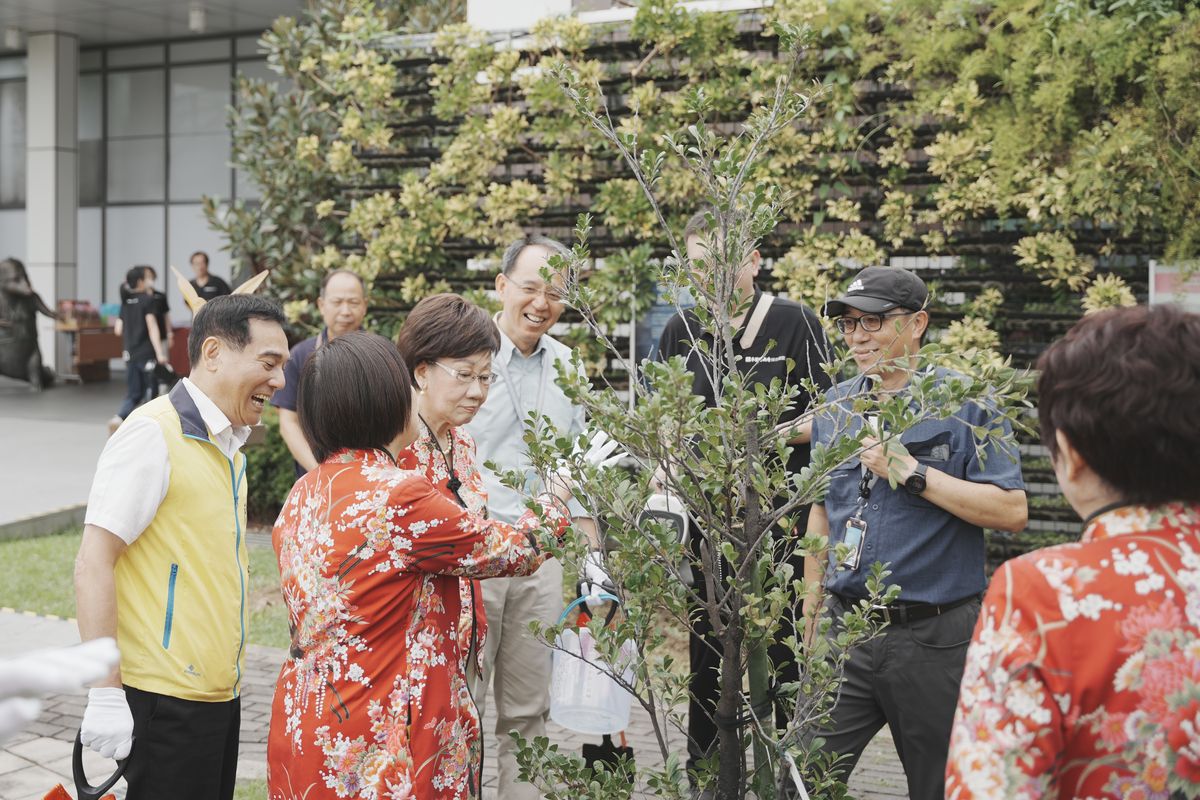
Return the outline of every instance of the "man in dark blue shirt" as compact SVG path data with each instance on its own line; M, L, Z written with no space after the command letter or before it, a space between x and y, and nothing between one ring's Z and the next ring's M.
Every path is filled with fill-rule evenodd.
M294 459L297 478L314 468L317 463L300 428L297 411L300 376L305 364L318 347L339 336L361 328L367 311L366 287L362 278L351 271L340 269L329 272L323 279L317 304L325 326L321 333L296 345L292 350L284 371L286 381L283 389L278 390L272 399L272 404L278 408L280 434Z
M946 420L926 416L882 447L879 440L888 434L853 409L854 400L872 394L905 396L918 364L916 355L929 322L927 288L917 276L898 268L869 267L858 274L839 298L826 304L825 315L834 317L861 375L836 385L827 396L830 406L813 420L813 445L828 445L840 437L857 437L867 425L863 452L834 468L825 502L812 505L807 533L829 538L826 558L808 560L810 582L824 585L826 610L836 618L868 595L866 581L874 562L889 564L888 582L901 587L898 601L872 611L888 623L880 636L852 650L830 726L818 734L825 738L824 750L846 756L838 768L848 776L868 742L888 723L906 773L910 797L916 800L942 799L950 734L966 653L986 584L983 527L1018 532L1027 522L1027 506L1017 447L1007 423L995 408L969 402ZM974 432L979 426L1003 429L1002 441L989 440L978 454ZM954 373L938 368L934 380L944 381Z

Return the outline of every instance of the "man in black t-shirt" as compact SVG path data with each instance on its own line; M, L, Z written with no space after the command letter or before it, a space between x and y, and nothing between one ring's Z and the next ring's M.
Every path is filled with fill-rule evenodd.
M209 270L209 259L207 254L201 250L192 254L190 260L195 276L190 283L201 299L208 301L215 297L231 294L231 289L228 283L219 277L211 274Z
M167 361L164 367L169 367L170 357L174 339L172 326L169 315L169 304L166 294L156 287L157 274L153 267L146 267L147 273L147 292L153 298L153 311L158 327L160 336L165 340L164 349L167 356ZM149 398L157 396L170 388L166 383L171 383L170 379L173 375L173 371L167 369L166 374L158 374L151 383Z
M789 426L791 452L786 469L795 474L809 464L811 421L796 422L815 400L803 386L804 379L811 379L822 393L833 384L820 365L832 359L829 342L815 312L801 303L765 294L753 283L762 261L757 249L750 254L736 278L735 289L744 300L753 298L746 310L731 321L735 327L734 346L740 370L755 383L767 386L775 377L799 389L793 405L780 417L780 426ZM713 718L719 693L718 674L720 643L713 637L708 616L693 609L690 637L689 769L695 769L700 760L711 754L718 733ZM692 337L712 344L711 337L703 333L694 311L677 312L666 324L658 345L658 360L663 361L677 355L685 356L693 378L693 391L710 407L715 404L715 393ZM698 267L709 260L708 231L710 215L702 210L690 219L684 232L688 259ZM789 648L779 643L769 649L779 682L798 681L798 672ZM794 529L776 537L789 541L802 536L807 526L808 505L791 514ZM692 520L694 557L699 560L700 527ZM781 642L791 635L789 615L784 615L784 622L776 641ZM705 580L698 576L694 589L701 598L708 596ZM790 558L797 577L803 574L802 559Z
M155 365L168 362L155 312L156 300L147 290L152 270L148 267L138 266L129 270L122 291L123 300L120 315L113 330L122 337L126 373L127 393L118 412L109 422L110 434L139 405L147 399L153 385Z

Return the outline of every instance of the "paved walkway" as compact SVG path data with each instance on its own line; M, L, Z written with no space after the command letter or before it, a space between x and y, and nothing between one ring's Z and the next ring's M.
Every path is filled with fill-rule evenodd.
M105 423L116 411L124 394L124 379L102 383L56 386L39 393L32 392L26 384L0 377L0 472L0 533L21 523L57 512L82 509L86 501L96 463L108 435ZM61 512L56 520L50 520L51 529L61 528L74 518Z
M39 394L31 393L26 385L0 377L0 535L17 532L29 518L48 520L47 513L69 509L81 520L95 464L107 436L105 424L123 397L124 385L119 374L115 380L104 384L60 385ZM27 730L0 746L0 800L39 800L59 781L71 789L70 753L86 698L81 695L48 698L42 717ZM249 649L238 777L249 779L265 778L265 750L272 692L285 651L251 645ZM0 658L46 647L63 646L78 642L75 622L0 610ZM907 797L902 771L886 731L869 747L851 783L851 795L866 800L890 800ZM658 751L646 717L635 718L627 737L640 763L651 764ZM566 752L579 752L586 737L552 725L549 735ZM488 735L485 763L484 798L495 800L494 737ZM84 760L94 781L112 770L112 763L90 753ZM683 737L677 734L670 740L678 753L684 753ZM50 526L53 531L70 523Z
M6 742L0 750L0 800L41 800L46 792L60 782L73 791L71 780L71 748L87 698L82 695L56 695L46 700L42 716L25 731ZM266 773L266 744L274 683L285 653L278 649L251 645L248 651L245 693L243 697L241 746L238 773L240 779L263 779ZM4 609L0 611L0 658L47 647L65 646L78 641L74 621L43 617ZM904 781L890 738L884 732L871 744L851 783L851 796L866 800L890 800L907 797ZM642 764L660 763L657 746L647 718L636 714L627 739ZM597 740L550 724L549 736L564 752L578 752L584 742ZM496 800L494 737L488 737L483 798ZM115 764L89 752L84 760L89 775L95 783L112 770ZM676 733L669 739L677 752L684 752L682 736ZM123 797L123 783L117 795Z

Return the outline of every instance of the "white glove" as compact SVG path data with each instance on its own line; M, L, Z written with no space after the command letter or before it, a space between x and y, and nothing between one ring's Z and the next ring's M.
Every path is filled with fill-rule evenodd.
M0 661L0 697L35 697L52 693L78 692L86 686L109 675L119 660L119 653L114 638L101 638L70 647L30 652L14 658Z
M42 706L39 697L46 694L80 691L85 685L107 676L117 663L120 656L113 638L102 638L72 647L30 652L14 658L0 660L0 740L18 731L38 717Z
M607 469L620 461L626 455L625 451L618 449L620 444L603 431L599 431L590 439L588 450L581 456L585 462L595 466L600 469Z
M119 760L128 757L132 745L133 721L124 690L120 688L105 687L90 689L88 703L84 712L80 733L82 744L105 757Z
M596 551L590 551L585 558L581 575L581 593L586 591L585 598L586 605L591 609L608 601L601 599L601 593L611 593L615 592L615 586L604 565L604 558L603 553Z

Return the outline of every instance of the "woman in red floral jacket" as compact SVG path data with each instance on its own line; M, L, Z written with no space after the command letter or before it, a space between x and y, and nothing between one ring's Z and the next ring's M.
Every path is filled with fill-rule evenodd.
M1042 433L1065 497L1086 522L1081 541L1036 551L1005 563L992 580L968 655L952 737L946 784L947 798L1159 798L1200 796L1200 316L1171 307L1139 307L1103 312L1084 319L1044 354L1040 363L1039 411Z
M394 455L414 440L419 421L412 411L410 373L392 342L358 331L333 340L310 359L302 375L300 424L321 465L296 482L272 531L293 632L291 651L276 685L268 747L268 792L271 800L312 800L316 798L466 798L478 796L479 718L466 686L456 635L460 614L459 579L532 573L546 557L537 544L545 536L561 537L569 524L562 502L570 496L566 487L556 486L556 497L543 496L541 518L530 511L513 526L487 520L447 499L422 473L398 468Z
M492 355L501 347L498 329L487 312L456 294L437 294L421 300L408 315L395 341L417 389L416 405L420 422L416 439L396 456L400 467L422 472L443 495L475 515L487 517L487 495L481 474L476 465L476 446L465 427L474 417L486 399L493 380L491 369ZM486 614L477 579L460 578L461 619L458 625L458 637L470 684L481 674L487 626Z

